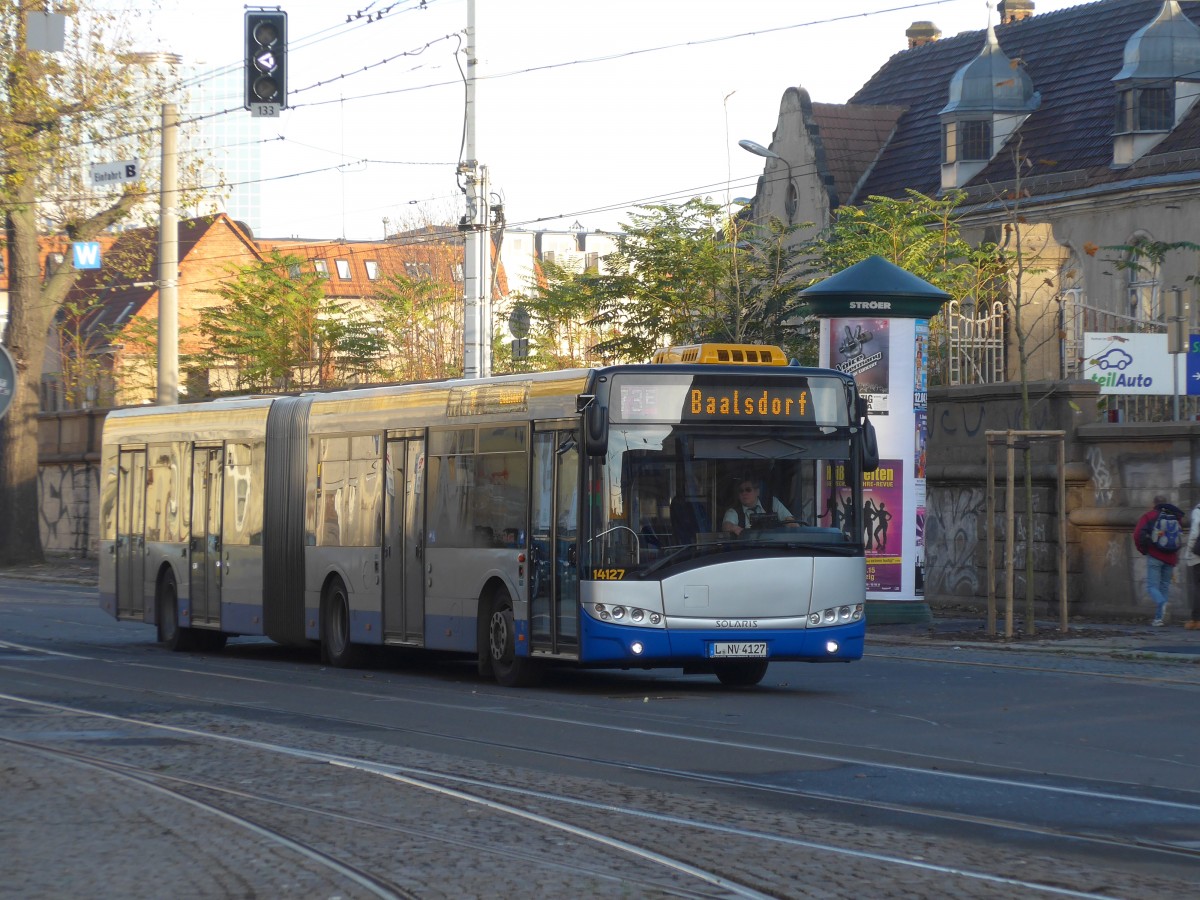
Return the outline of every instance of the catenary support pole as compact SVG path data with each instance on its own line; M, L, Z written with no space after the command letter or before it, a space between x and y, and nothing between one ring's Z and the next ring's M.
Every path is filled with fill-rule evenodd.
M178 185L177 173L178 109L173 102L162 105L162 157L161 170L158 292L159 300L157 405L169 405L177 403L179 398L178 369Z

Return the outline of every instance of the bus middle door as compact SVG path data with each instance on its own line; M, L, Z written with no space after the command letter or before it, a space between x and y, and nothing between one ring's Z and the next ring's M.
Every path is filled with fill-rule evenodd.
M423 438L389 439L386 452L385 528L383 553L384 559L384 642L417 646L424 645L424 593L423 512L425 461L425 443Z

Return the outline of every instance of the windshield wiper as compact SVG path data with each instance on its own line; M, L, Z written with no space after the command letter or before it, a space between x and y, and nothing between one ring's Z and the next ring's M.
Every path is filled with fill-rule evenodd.
M713 550L726 550L737 544L736 539L732 538L705 544L694 544L684 545L642 569L640 574L644 576L651 575L664 567L689 560Z

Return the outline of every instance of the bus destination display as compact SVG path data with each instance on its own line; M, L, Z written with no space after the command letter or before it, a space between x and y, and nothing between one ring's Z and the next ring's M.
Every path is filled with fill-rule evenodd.
M646 384L621 381L617 384L619 417L622 421L809 423L816 421L812 395L807 381L776 385L748 382L719 384L708 382Z

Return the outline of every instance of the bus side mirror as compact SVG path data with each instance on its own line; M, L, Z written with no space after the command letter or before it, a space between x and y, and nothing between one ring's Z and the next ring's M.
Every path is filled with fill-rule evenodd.
M583 420L584 447L586 455L594 457L607 455L608 445L608 408L593 402L583 410Z
M879 454L877 438L873 424L868 417L862 420L862 432L861 457L862 469L864 473L877 471L879 464Z

